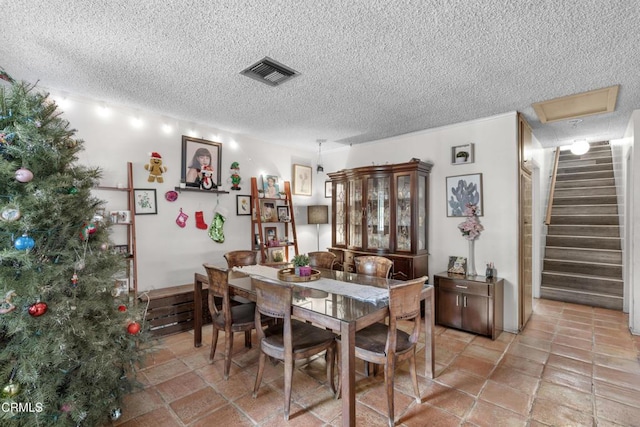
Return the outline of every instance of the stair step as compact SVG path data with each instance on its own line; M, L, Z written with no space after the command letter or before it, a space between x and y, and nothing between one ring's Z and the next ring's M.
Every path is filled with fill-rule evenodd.
M605 196L606 195L586 196L578 195L580 196L566 197L554 197L553 206L558 205L599 205L614 204L614 205L618 203L617 196L613 195Z
M616 196L616 186L601 186L599 187L592 187L570 188L556 188L554 193L554 197L570 197L574 196L597 195L611 195Z
M620 226L604 225L577 225L555 224L548 225L547 236L571 236L594 237L620 237Z
M586 159L564 159L560 158L558 163L558 167L582 166L599 164L608 163L612 163L613 161L611 155L604 155L606 156L596 158Z
M543 287L541 287L541 298L560 301L577 304L616 310L622 310L623 306L623 301L622 297L609 296L592 293L575 292L567 290L552 289Z
M622 280L603 277L584 275L586 274L565 274L553 272L543 272L541 286L558 289L569 289L575 291L593 292L602 294L623 297L624 285Z
M583 179L591 179L610 178L614 177L613 172L611 171L594 171L592 172L588 172L566 173L558 173L556 176L556 181L576 180Z
M618 215L618 205L556 205L552 207L552 215L574 215L578 214L595 215L599 214L612 215Z
M622 254L621 250L611 250L596 248L589 248L561 247L547 246L545 250L545 259L563 260L575 262L590 262L622 265Z
M581 180L573 180L557 181L555 187L556 189L563 188L579 188L590 187L611 186L615 186L615 180L612 176L611 178L604 178Z
M619 225L619 219L618 215L557 215L551 214L551 224L583 225Z
M558 167L557 173L561 174L572 173L586 172L601 171L613 171L613 163L601 163L599 164L577 165L563 165Z
M548 272L581 273L587 271L591 274L602 277L606 277L618 279L622 277L622 265L618 264L611 264L591 262L582 262L576 261L560 260L545 258L543 262L543 271Z
M592 150L582 155L575 155L569 152L561 152L559 159L559 161L587 160L590 160L604 158L611 158L611 150Z
M569 236L547 235L546 240L546 245L553 247L582 248L607 249L612 250L621 250L620 237L597 237L591 236L587 237L583 236Z

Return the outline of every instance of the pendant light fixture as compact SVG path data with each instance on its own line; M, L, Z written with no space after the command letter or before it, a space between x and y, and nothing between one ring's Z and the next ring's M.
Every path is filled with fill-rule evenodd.
M326 139L317 139L316 141L318 144L319 148L317 164L317 173L325 172L324 171L324 169L322 165L321 151L321 147L322 143L326 142Z
M580 140L575 140L571 146L570 150L572 154L577 155L582 155L588 152L590 148L590 146L588 142L584 139L578 139Z

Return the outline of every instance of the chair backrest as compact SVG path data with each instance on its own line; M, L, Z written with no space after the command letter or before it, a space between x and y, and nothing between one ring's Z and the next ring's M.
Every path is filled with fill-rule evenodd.
M258 312L270 317L284 319L291 315L292 293L292 286L271 281L267 279L252 277L252 284L256 291L256 307Z
M387 278L393 265L393 261L387 258L379 256L359 256L354 258L356 273L372 276Z
M223 267L219 267L204 263L203 266L207 273L209 287L208 294L208 303L212 315L218 314L219 310L215 304L214 297L222 298L222 312L226 321L231 319L231 311L229 291L228 280L228 270Z
M252 277L252 284L256 292L256 306L255 315L256 335L258 342L262 342L265 336L264 332L261 326L262 319L262 315L282 320L283 329L282 330L285 363L292 363L293 352L292 333L291 319L292 289L291 285L277 283L269 280Z
M314 267L332 269L334 265L337 256L333 253L328 251L318 251L314 252L308 252L309 260L309 266Z
M420 330L420 319L421 313L420 308L421 296L421 292L427 279L426 275L398 284L392 285L389 289L389 333L387 339L387 351L392 349L395 353L397 334L396 334L398 320L414 320L413 325L413 330L410 336L410 342L416 343L418 339Z
M230 251L223 255L226 260L229 268L240 266L255 265L257 264L257 251L249 250L238 250L234 251Z

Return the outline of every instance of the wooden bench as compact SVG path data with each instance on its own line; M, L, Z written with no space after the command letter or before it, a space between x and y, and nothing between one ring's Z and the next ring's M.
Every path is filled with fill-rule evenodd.
M194 329L196 312L194 302L194 287L192 283L160 289L150 290L148 294L149 300L149 304L146 316L146 320L150 325L150 331L153 336L161 336L168 335ZM201 310L198 310L202 317L200 325L211 323L211 318L208 306L208 289L202 288ZM139 301L142 305L147 303L147 299L144 294L139 296Z

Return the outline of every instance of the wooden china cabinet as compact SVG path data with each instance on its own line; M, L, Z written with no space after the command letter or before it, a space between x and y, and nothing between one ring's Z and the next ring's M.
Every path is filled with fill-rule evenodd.
M354 257L364 255L377 255L387 257L393 261L392 278L406 280L428 274L428 201L429 175L433 164L416 160L405 163L388 165L376 165L344 170L328 174L332 182L332 247L328 249L336 254L345 271L355 271Z

